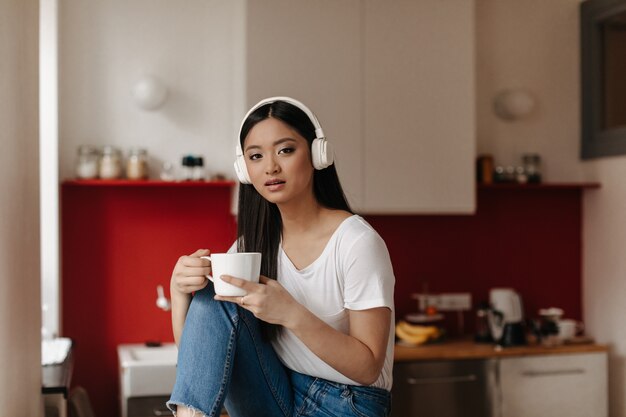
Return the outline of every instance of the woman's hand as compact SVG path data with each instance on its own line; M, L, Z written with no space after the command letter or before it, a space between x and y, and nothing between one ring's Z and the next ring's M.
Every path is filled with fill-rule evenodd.
M211 274L210 260L200 258L209 255L209 250L204 249L200 249L190 255L180 257L175 265L170 282L170 291L172 307L172 325L175 342L179 344L185 320L191 300L191 292L198 291L204 288L208 283L206 276Z
M208 283L208 279L205 275L211 275L211 264L209 260L201 258L203 256L208 256L211 251L204 249L200 249L190 255L186 256L181 256L178 260L173 271L170 284L170 288L171 292L175 292L181 294L188 294L203 289Z
M261 275L259 279L259 283L255 283L227 275L222 275L220 278L225 282L246 290L247 294L243 296L230 297L215 295L216 300L232 302L237 304L253 313L259 319L269 323L276 324L289 328L302 306L278 282Z

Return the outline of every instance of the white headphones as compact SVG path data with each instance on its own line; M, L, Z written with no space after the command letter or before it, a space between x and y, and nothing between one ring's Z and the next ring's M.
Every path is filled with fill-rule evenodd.
M264 105L273 103L277 101L284 101L302 110L308 117L312 123L315 129L315 138L312 143L311 147L312 161L314 168L318 170L324 169L333 164L334 160L334 155L332 147L327 141L318 120L312 111L301 102L289 97L278 96L264 99L255 105L247 112L242 121L237 139L236 152L236 159L234 165L237 176L240 182L244 184L251 184L251 180L248 173L242 148L240 142L241 130L249 115L259 108Z

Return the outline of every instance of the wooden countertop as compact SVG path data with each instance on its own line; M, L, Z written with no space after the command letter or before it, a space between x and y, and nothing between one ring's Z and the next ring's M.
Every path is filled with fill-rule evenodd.
M520 346L503 348L499 348L494 345L488 344L479 344L469 340L452 340L439 343L429 344L412 347L395 344L395 362L404 362L408 361L480 359L489 358L518 356L541 355L576 353L599 352L608 352L608 346L595 344L566 344L558 346L550 347L539 345Z

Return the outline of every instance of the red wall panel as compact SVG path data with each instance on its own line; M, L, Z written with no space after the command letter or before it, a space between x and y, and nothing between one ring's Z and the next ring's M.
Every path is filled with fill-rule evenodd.
M407 313L416 311L416 301L410 298L410 293L421 292L426 281L430 293L451 292L470 292L475 306L482 300L488 300L489 289L495 287L512 287L522 295L526 317L536 317L539 308L557 306L563 308L567 317L578 319L582 318L581 303L581 189L576 187L484 187L477 191L477 213L466 216L433 215L425 216L367 216L367 219L386 241L392 260L397 281L395 291L396 317L402 317ZM467 331L473 330L473 313L464 314ZM456 317L448 313L447 322L455 331Z
M179 256L191 253L200 248L209 248L214 251L225 251L235 239L236 229L230 210L232 184L154 185L129 185L123 182L99 186L72 182L62 185L62 326L64 336L73 338L75 349L75 364L72 384L86 387L98 416L119 416L117 344L140 343L148 340L173 341L170 313L156 308L156 286L162 284L168 297L171 272Z

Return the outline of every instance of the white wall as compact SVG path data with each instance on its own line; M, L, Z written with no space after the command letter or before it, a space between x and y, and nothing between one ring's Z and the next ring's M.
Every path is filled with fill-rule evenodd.
M611 346L609 367L610 375L610 415L614 417L626 417L626 327L625 323L626 315L626 189L624 180L626 176L626 156L598 159L584 164L588 177L601 183L603 187L596 191L586 193L584 203L584 223L583 236L584 248L583 269L584 273L583 288L583 310L585 314L584 320L596 339Z
M162 161L180 162L180 157L188 152L205 155L205 165L212 172L220 171L232 175L234 137L245 110L244 86L245 4L244 0L188 0L181 2L166 0L113 0L101 1L63 0L60 6L60 178L71 178L77 147L81 144L113 144L126 151L133 146L146 147L150 155L156 159L152 164L152 174L157 177ZM157 76L169 89L169 98L163 107L153 112L138 109L131 97L131 87L144 74Z
M0 141L2 148L0 155L0 405L0 414L8 416L37 416L42 414L41 393L40 293L38 164L38 0L8 0L0 2L0 102Z

